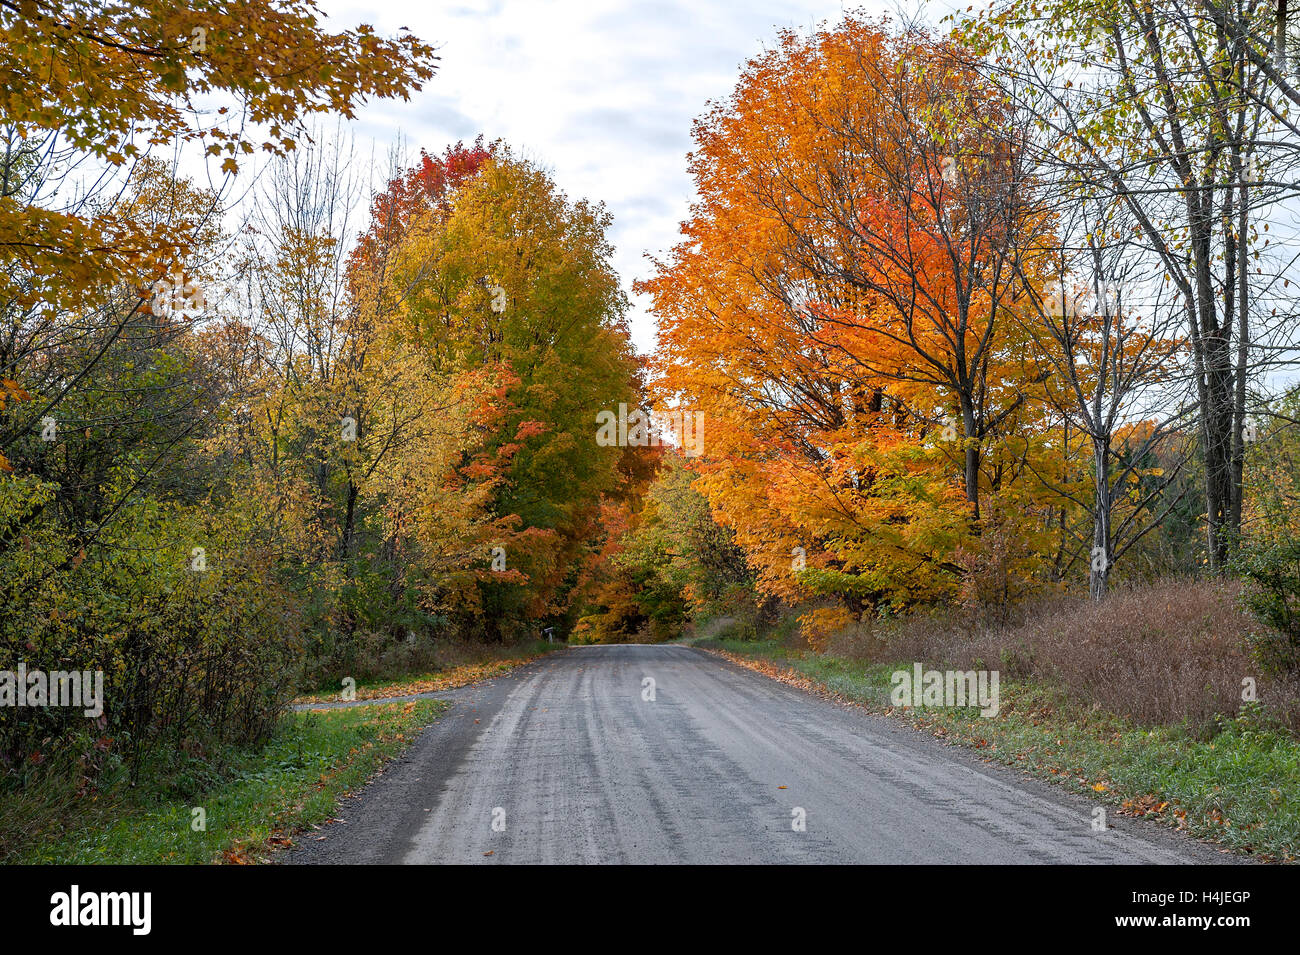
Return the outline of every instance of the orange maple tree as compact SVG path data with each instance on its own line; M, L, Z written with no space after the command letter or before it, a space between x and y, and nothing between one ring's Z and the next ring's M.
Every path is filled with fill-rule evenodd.
M684 240L639 288L653 297L662 353L656 369L659 401L698 408L709 427L699 481L721 522L733 528L768 590L789 597L832 593L852 615L885 602L897 606L949 592L961 571L954 552L984 518L1003 519L1025 458L1041 451L1041 412L1033 398L1043 377L1010 315L1017 306L1018 281L1031 270L1020 258L1046 224L1025 202L1016 132L1008 109L950 45L850 16L838 28L806 37L787 31L774 49L749 62L733 95L697 121L691 165L700 198L682 229Z

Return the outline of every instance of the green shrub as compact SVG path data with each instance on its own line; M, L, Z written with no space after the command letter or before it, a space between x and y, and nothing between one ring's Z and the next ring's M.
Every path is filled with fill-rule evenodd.
M300 652L298 606L276 579L272 552L234 532L238 518L210 505L191 508L144 499L87 546L76 547L50 520L22 520L45 491L34 485L0 479L0 529L22 527L0 546L0 670L102 671L102 714L87 717L84 706L0 707L0 758L8 785L22 786L29 775L42 773L52 762L72 760L92 782L110 755L125 762L133 776L157 755L200 754L215 744L254 745L269 736L290 694Z
M1272 631L1255 638L1256 655L1262 665L1276 673L1295 669L1300 662L1300 539L1280 539L1244 548L1236 560L1236 568L1250 584L1242 598L1243 604L1250 613Z

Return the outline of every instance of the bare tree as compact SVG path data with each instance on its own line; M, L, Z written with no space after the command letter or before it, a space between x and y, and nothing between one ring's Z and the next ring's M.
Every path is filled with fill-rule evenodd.
M1107 196L1082 194L1067 183L1043 193L1053 196L1055 235L1023 277L1028 305L1023 314L1042 360L1052 371L1046 399L1062 418L1062 447L1068 461L1072 431L1089 444L1092 497L1081 496L1066 482L1039 475L1050 487L1079 506L1091 525L1085 542L1091 597L1104 598L1111 572L1125 552L1156 527L1179 501L1163 498L1181 468L1168 469L1134 501L1122 492L1136 485L1144 462L1185 424L1184 415L1163 413L1180 356L1177 312L1160 307L1160 288L1141 281L1141 258L1132 247L1131 219L1123 205L1110 202ZM1050 175L1052 151L1044 155L1043 175Z
M1296 154L1275 106L1269 107L1268 74L1245 35L1216 27L1191 0L1129 1L1083 7L1049 4L1042 12L1016 0L999 10L997 41L988 48L988 65L1034 121L1039 134L1059 150L1058 165L1079 188L1121 204L1132 221L1131 250L1145 259L1148 282L1171 284L1188 351L1183 375L1194 391L1199 450L1204 466L1207 556L1212 570L1223 570L1240 531L1245 422L1254 385L1292 357L1275 342L1294 321L1289 305L1277 316L1263 298L1291 265L1284 259L1272 270L1260 219L1291 188L1282 182Z

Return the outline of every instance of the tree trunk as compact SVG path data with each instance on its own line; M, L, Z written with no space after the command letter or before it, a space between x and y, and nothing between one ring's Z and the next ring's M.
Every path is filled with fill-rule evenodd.
M358 496L357 486L349 480L347 491L346 509L340 544L340 557L345 560L350 556L352 541L355 533L356 503Z
M1235 535L1232 526L1232 474L1234 363L1231 348L1232 325L1228 320L1220 327L1214 291L1214 260L1212 248L1212 215L1208 199L1190 193L1187 198L1195 280L1194 303L1189 303L1194 348L1198 358L1198 390L1205 470L1207 556L1211 573L1222 573L1226 566L1230 541Z
M1093 600L1102 600L1106 596L1110 571L1113 564L1111 525L1111 490L1109 482L1109 437L1093 437L1094 477L1095 484L1094 505L1094 528L1089 577L1090 595Z
M976 431L975 410L970 396L962 394L961 398L964 444L964 481L966 497L972 507L974 520L979 521L980 515L978 492L979 466L979 449Z

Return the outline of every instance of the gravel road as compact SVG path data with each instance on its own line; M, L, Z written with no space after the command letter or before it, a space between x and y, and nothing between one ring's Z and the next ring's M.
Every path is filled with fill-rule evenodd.
M1111 830L1092 830L1093 803L941 743L900 723L808 695L699 650L681 646L619 645L567 649L485 683L437 695L454 704L403 756L339 810L341 820L298 837L298 846L279 857L287 863L1093 863L1230 863L1234 858L1157 825L1110 815ZM646 677L654 681L653 701L646 699Z

